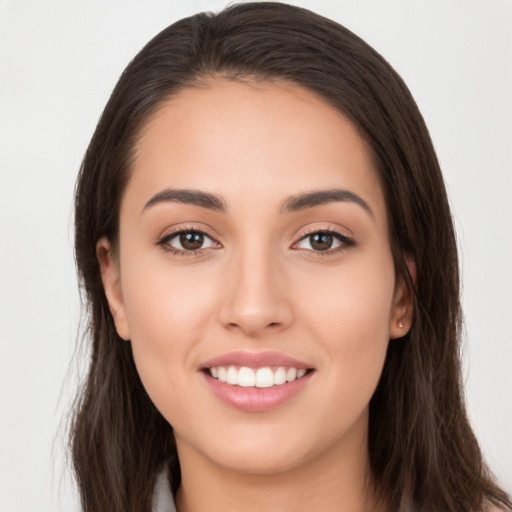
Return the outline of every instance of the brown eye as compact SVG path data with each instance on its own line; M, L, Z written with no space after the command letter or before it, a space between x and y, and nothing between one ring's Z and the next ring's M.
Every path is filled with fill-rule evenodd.
M165 249L171 251L176 254L193 254L194 252L213 247L218 247L218 243L214 241L211 237L200 231L194 230L183 230L164 237L157 243Z
M179 234L179 239L182 247L186 250L197 250L201 248L204 242L204 236L202 233L194 232L190 232L186 233Z
M311 247L315 250L321 251L330 249L332 247L334 239L333 235L328 233L316 233L309 236L310 242Z
M336 231L325 230L327 231L318 231L305 236L295 244L293 248L307 250L314 253L324 253L327 255L335 253L339 250L349 247L354 246L355 242L350 238Z

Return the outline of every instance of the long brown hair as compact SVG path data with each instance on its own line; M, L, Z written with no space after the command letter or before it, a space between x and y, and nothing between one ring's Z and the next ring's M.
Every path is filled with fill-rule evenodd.
M172 429L149 400L137 373L129 344L118 337L103 289L95 249L98 239L105 236L116 246L121 196L130 174L133 152L142 126L169 96L216 76L232 80L276 80L293 82L315 93L349 118L367 141L385 193L390 227L390 239L399 278L410 280L403 255L413 258L417 269L416 284L409 280L414 299L415 320L408 336L390 343L382 377L370 404L369 447L371 470L378 489L397 511L482 511L486 502L510 506L509 498L492 481L468 421L463 400L459 354L461 321L457 251L450 210L439 165L423 118L402 79L373 48L342 26L309 11L279 3L254 3L234 5L217 14L203 13L181 20L162 31L134 58L120 78L103 113L84 158L77 183L75 203L76 261L89 313L89 336L92 343L89 374L77 399L70 439L73 463L85 512L150 512L155 476L167 466L173 490L180 484L180 473Z

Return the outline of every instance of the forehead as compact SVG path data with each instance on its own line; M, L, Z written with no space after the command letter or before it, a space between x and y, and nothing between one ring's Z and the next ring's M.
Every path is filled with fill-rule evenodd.
M147 199L164 188L197 188L228 198L236 198L242 190L250 190L260 203L264 197L270 204L281 200L284 195L322 189L343 188L365 196L376 208L385 211L381 187L366 143L354 125L337 110L313 93L295 84L258 82L250 83L216 80L203 87L185 89L166 101L149 120L141 131L136 150L130 183L125 195L130 197L135 190L140 200Z

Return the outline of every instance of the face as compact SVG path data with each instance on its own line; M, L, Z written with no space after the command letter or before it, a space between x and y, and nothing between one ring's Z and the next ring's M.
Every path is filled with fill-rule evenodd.
M180 457L189 454L235 471L258 473L284 471L334 456L349 458L366 446L369 401L379 380L389 340L406 334L412 312L404 287L396 283L383 193L363 139L347 119L313 94L293 84L251 84L217 81L206 87L184 90L172 98L152 117L142 132L131 177L121 202L119 247L115 257L107 239L100 240L97 249L105 288L118 333L132 344L137 369L151 400L174 428Z

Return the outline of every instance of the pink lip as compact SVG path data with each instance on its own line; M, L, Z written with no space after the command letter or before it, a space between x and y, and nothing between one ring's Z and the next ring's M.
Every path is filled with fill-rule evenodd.
M304 376L291 382L267 388L245 387L231 385L214 378L205 370L212 367L227 366L258 368L265 367L293 367L299 369L312 369L310 365L276 352L262 352L258 353L242 352L233 352L205 361L200 368L202 377L212 392L225 403L238 409L250 412L261 412L281 406L299 393L307 386L315 372L309 372Z
M280 385L267 388L243 387L231 385L214 378L206 372L202 372L205 381L216 396L229 405L236 408L250 412L262 412L282 405L300 392L309 383L314 372L309 373L297 380Z
M239 367L243 366L251 368L272 367L293 367L299 369L310 369L312 366L285 355L281 353L268 351L254 353L242 351L236 351L213 358L201 364L200 369L223 366L234 366Z

